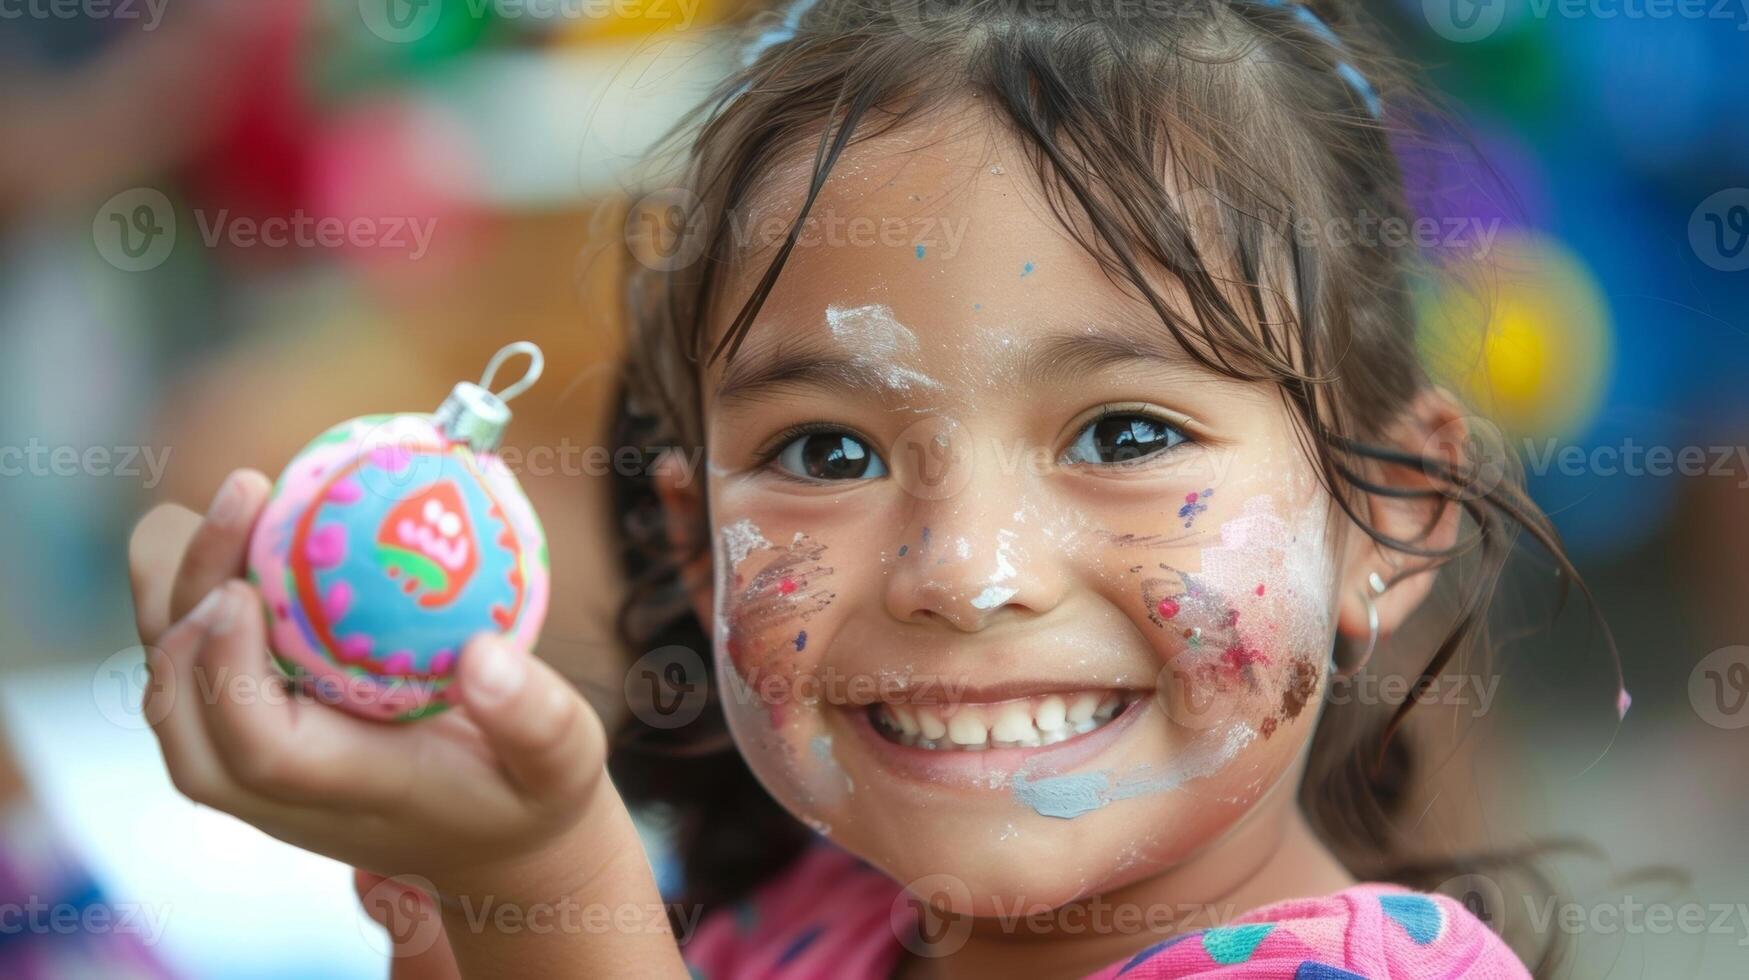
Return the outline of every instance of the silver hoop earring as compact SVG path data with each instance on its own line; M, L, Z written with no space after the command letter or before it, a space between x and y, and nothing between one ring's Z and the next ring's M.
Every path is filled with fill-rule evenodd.
M1339 673L1347 674L1350 670L1357 671L1369 661L1375 650L1380 637L1381 628L1379 614L1376 606L1375 597L1383 595L1389 586L1376 571L1368 574L1367 588L1361 592L1368 624L1368 640L1364 649L1354 661L1353 667L1347 669L1337 668ZM1333 658L1332 667L1337 667Z

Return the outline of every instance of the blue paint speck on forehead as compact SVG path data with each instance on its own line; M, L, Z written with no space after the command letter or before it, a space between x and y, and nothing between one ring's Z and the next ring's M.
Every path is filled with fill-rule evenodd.
M901 557L905 556L908 552L908 545L901 545L898 550L898 555Z
M1023 264L1021 276L1024 277L1030 274L1034 271L1034 265L1032 261L1027 261Z
M1042 816L1064 819L1070 819L1101 808L1109 802L1110 777L1104 772L1068 774L1030 781L1024 773L1016 773L1010 782L1014 798Z
M926 247L922 244L915 245L915 255L917 259L922 259L925 257Z
M805 648L807 641L807 634L805 630L801 630L794 639L794 646L796 651L801 651Z

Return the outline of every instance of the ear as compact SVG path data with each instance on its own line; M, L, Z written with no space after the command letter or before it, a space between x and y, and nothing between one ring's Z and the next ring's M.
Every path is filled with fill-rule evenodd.
M1376 610L1380 639L1398 629L1429 595L1443 560L1402 553L1379 544L1364 529L1350 525L1339 577L1338 633L1365 649L1371 633L1368 598ZM1456 468L1467 444L1467 419L1456 401L1441 389L1429 388L1414 398L1387 432L1388 447L1418 458L1432 459ZM1444 551L1456 545L1462 507L1444 495L1400 497L1368 492L1360 501L1360 511L1377 531L1423 550ZM1411 492L1445 489L1446 484L1433 478L1423 466L1369 462L1362 471L1369 483ZM1359 670L1365 658L1342 666L1345 671ZM1386 587L1382 595L1373 587L1373 576Z
M714 587L708 520L705 504L704 488L695 481L689 481L685 469L671 450L659 456L652 469L653 485L664 512L664 524L670 549L675 556L697 555L681 567L681 583L689 598L700 623L704 625L707 636L713 635Z

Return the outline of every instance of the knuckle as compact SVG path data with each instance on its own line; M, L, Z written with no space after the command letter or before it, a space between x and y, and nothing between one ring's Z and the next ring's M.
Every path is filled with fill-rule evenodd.
M304 780L297 760L284 751L253 745L236 754L233 763L236 778L244 787L264 794L277 796L298 795L304 788Z
M221 793L219 781L201 767L183 764L170 764L169 773L173 787L181 794L192 801L203 805L217 807Z

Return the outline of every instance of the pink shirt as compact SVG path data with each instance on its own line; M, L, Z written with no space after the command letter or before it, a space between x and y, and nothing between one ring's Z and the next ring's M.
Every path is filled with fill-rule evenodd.
M1393 885L1361 884L1325 897L1286 901L1255 909L1220 927L1173 935L1088 976L1088 980L1161 980L1165 978L1283 978L1287 980L1338 980L1342 978L1529 978L1529 973L1499 938L1458 903L1445 896L1416 893ZM901 900L901 886L867 864L828 844L814 847L746 901L708 917L683 949L694 976L709 980L838 978L873 980L889 977L905 949L899 938L916 928L913 902Z

